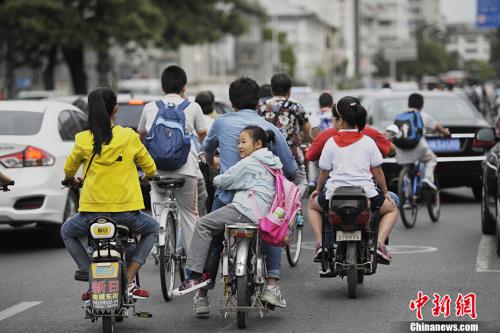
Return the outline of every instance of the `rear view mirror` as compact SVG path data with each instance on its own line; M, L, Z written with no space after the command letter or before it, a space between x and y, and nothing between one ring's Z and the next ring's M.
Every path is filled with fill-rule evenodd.
M475 133L475 139L479 141L491 141L496 142L496 137L495 130L492 128L483 128L481 129Z

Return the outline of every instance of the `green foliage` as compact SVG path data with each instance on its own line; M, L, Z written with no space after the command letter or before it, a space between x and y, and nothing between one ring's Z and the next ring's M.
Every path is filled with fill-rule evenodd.
M483 61L475 60L471 60L464 63L464 70L468 71L472 78L476 79L483 82L491 80L497 78L494 66L491 64Z
M216 41L226 34L239 35L247 30L247 23L244 18L245 13L252 13L263 16L264 12L254 1L244 0L185 0L181 1L167 0L154 0L154 2L161 10L165 26L162 36L162 42L166 47L175 48L182 44L192 44Z
M500 29L496 29L495 31L491 33L490 38L491 45L490 48L490 61L491 63L494 67L497 77L500 77Z

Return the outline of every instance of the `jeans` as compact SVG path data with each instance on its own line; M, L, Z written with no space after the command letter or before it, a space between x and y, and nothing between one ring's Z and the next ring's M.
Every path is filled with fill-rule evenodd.
M150 216L140 211L131 211L127 212L106 213L98 212L81 212L74 215L67 220L62 226L61 231L61 235L66 247L75 261L80 270L88 271L90 263L90 258L78 237L87 236L89 233L89 223L96 218L102 216L111 218L118 224L127 226L135 234L141 235L140 240L130 257L130 261L138 263L142 265L146 262L147 257L151 250L158 235L159 227L158 223Z
M215 278L217 274L223 248L224 233L222 233L213 237L208 254L205 267L206 272L210 275L212 282L204 288L206 289L213 289L215 284ZM266 255L267 277L280 279L281 267L282 247L272 247L262 242L262 253ZM212 211L214 211L225 206L225 204L216 196L213 204Z

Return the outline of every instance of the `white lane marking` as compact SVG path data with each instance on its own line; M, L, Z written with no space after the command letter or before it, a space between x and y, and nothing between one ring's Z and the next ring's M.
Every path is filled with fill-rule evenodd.
M401 254L424 253L437 251L438 249L434 247L424 246L401 245L395 245L391 246L388 246L388 250L389 249L391 253L400 254ZM315 249L316 243L317 242L303 242L302 245L302 249L313 250Z
M492 249L495 246L494 241L494 236L482 235L478 248L476 260L476 272L500 272L500 270L489 270L489 263L491 255Z
M43 302L23 302L18 304L4 310L0 311L0 321L4 320L12 316L27 310L33 307L42 303Z
M398 254L405 254L422 253L433 252L438 250L437 248L428 246L423 246L401 245L394 245L392 246L390 245L386 247L390 250L391 253Z

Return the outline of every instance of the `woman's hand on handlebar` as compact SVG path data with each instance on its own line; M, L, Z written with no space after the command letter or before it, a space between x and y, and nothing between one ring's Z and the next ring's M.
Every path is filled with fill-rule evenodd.
M141 185L148 185L150 181L153 181L159 177L157 174L156 175L149 177L145 175L144 175L140 177L140 181Z
M70 178L66 178L62 181L62 185L65 187L70 187L76 189L78 189L82 187L83 185L83 179L80 177L74 177Z

